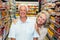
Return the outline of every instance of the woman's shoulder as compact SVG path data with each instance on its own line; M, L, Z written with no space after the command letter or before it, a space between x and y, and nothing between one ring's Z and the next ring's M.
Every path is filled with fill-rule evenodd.
M48 28L43 28L42 30L47 32L48 30Z

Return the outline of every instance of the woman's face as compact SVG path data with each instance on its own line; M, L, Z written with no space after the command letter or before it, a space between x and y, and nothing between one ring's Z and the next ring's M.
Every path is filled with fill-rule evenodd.
M42 15L38 17L37 22L37 23L41 25L44 24L47 18L45 14L40 14Z

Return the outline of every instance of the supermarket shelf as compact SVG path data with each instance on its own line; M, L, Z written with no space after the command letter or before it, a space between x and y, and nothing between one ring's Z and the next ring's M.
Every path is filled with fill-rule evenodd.
M11 22L11 20L7 20L9 21L3 21L2 25L0 27L1 29L3 26L3 25L9 22Z
M49 39L49 40L53 40L52 39L49 35L48 33L47 36Z
M4 14L2 14L2 11L5 11L7 12L8 10L5 8L0 8L0 13L1 11L0 16L1 16L0 19L1 22L0 23L1 23L0 28L3 28L4 26L3 34L2 35L3 39L1 40L6 40L6 38L8 35L9 30L8 30L10 26L11 22L11 18L9 17L12 16L7 13L8 14L4 16L2 16L6 13L4 12ZM8 28L5 28L6 27Z
M12 20L7 20L9 21L5 21L4 24L10 21Z
M5 8L0 8L0 11L5 10Z
M6 34L3 34L3 40L7 40L6 39L8 36L9 32L6 33L5 31Z
M53 28L51 26L49 27L55 34L56 32L59 36L60 34L60 33L59 33Z
M49 14L54 16L56 15L59 16L60 14L60 13L51 13L53 14Z
M1 20L2 20L10 16L5 16L1 18L0 19Z
M37 7L29 7L30 9L33 8L39 8Z
M60 25L55 22L56 21L50 20L50 22L54 23L54 24L58 29L60 26Z

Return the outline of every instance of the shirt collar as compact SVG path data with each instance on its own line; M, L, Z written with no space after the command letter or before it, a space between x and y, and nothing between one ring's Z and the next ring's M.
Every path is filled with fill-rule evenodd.
M23 22L26 23L30 22L29 21L29 17L27 17L26 22ZM23 23L21 20L20 19L19 17L20 23Z

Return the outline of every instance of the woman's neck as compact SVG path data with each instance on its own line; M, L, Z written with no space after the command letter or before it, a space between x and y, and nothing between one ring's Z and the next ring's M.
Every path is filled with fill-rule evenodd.
M42 25L38 24L37 23L37 27L41 28Z

